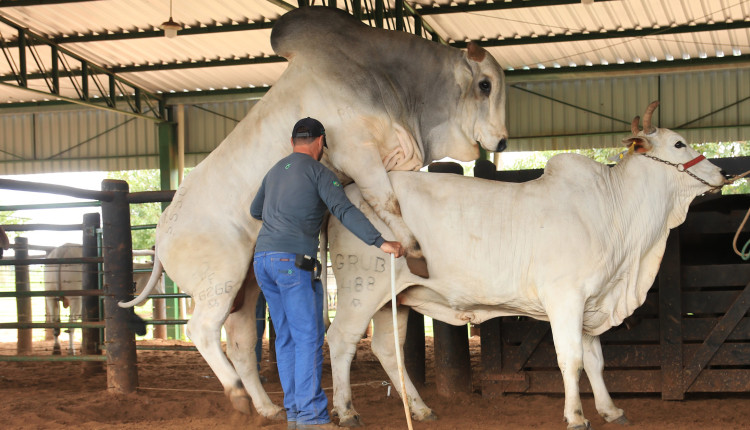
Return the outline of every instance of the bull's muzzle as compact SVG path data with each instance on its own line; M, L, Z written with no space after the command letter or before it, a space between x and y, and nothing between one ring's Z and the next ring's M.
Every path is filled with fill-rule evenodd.
M498 143L495 152L501 152L507 149L507 142L506 138L502 138Z

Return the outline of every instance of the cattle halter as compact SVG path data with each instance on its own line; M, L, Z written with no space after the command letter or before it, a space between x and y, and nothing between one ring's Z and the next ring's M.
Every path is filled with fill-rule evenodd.
M705 180L699 177L690 171L688 169L701 161L705 160L705 158L702 154L689 161L686 163L673 163L648 154L640 154L646 157L663 163L674 167L680 172L686 173L703 184L711 188L710 192L711 191L717 191L721 189L725 184L718 185L713 185L709 183Z

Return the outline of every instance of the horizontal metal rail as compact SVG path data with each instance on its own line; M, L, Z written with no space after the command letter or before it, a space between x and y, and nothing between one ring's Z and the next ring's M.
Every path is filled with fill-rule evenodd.
M0 329L35 329L58 328L64 329L77 328L94 328L96 329L105 328L105 321L91 321L89 322L62 322L58 323L54 322L24 322L0 323ZM183 319L181 320L144 320L145 324L154 325L186 325L189 320Z
M0 262L0 266L7 266L14 265L18 266L39 265L68 264L94 264L103 263L104 261L103 257L83 257L79 258L40 258L18 259L9 259L3 258Z
M111 191L103 191L89 190L72 187L53 184L49 184L26 181L22 181L7 179L0 179L0 188L9 190L48 193L65 195L78 198L92 199L102 201L112 201L115 194Z
M56 203L34 204L26 204L10 205L0 206L0 211L11 211L30 210L53 209L79 208L84 207L100 207L102 202L96 201L88 201L86 202L76 202Z
M0 361L19 362L79 362L84 361L88 362L101 361L107 361L107 355L84 355L68 356L50 355L20 356L0 355Z
M7 292L0 292L0 298L33 297L50 297L73 296L99 296L104 297L109 296L101 290L57 290L55 291L39 291ZM147 299L185 298L191 297L187 294L183 293L172 293L168 294L157 294L149 295Z
M71 231L82 230L82 224L12 224L10 225L3 225L4 231L34 231L39 230L62 231Z

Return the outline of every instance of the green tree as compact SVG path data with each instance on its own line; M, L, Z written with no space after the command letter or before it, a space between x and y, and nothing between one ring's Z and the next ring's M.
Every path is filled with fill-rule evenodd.
M123 180L128 183L130 192L151 191L158 191L160 188L160 175L159 170L133 170L129 171L109 172L106 178ZM147 203L143 204L130 204L131 226L153 225L157 223L161 212L161 203ZM132 235L133 249L150 249L153 245L155 241L155 229L144 229L142 230L133 230Z

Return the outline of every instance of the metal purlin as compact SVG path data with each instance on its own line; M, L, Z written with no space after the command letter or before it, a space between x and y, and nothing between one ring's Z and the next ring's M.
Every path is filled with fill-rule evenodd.
M131 109L121 109L116 106L118 87L123 95L131 93L125 88L130 88L151 107L151 100L162 102L163 96L150 92L127 80L118 76L113 72L90 61L68 50L57 45L44 37L29 30L17 23L1 15L0 21L18 31L18 62L17 69L11 66L11 72L17 85L2 81L0 85L10 86L68 102L106 110L160 122L164 121L161 109L152 109L147 114L138 110L140 103L127 102ZM52 52L52 62L51 71L44 70L41 58L33 49L31 53L41 72L40 78L44 79L50 91L44 91L28 87L29 75L27 71L27 46L32 49L29 40L49 46ZM59 93L59 60L64 57L60 54L76 59L81 62L81 91L73 84L79 98L66 97ZM88 77L93 78L105 104L92 102L88 95ZM109 92L98 80L96 75L106 75L109 79ZM3 43L3 51L9 64L13 65L12 59L7 50L7 44ZM70 81L75 82L71 75L69 72ZM71 70L64 65L65 70Z

